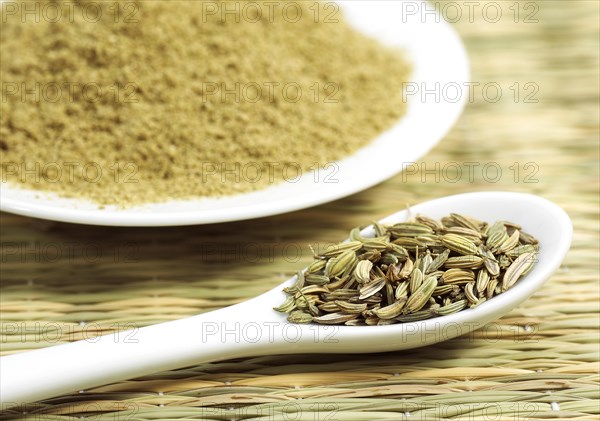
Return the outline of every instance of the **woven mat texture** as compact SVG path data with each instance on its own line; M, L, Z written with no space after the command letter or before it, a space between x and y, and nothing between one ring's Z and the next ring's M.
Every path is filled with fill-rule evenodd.
M302 355L268 356L205 364L127 381L1 413L4 419L67 420L233 419L296 420L458 419L462 420L599 419L599 183L599 103L599 1L543 1L518 3L520 15L516 24L513 1L500 1L503 18L495 24L482 17L483 1L469 20L467 4L457 1L464 14L455 25L464 39L472 61L473 81L481 84L453 131L412 170L362 193L315 208L257 220L206 226L142 229L90 227L42 221L2 213L2 271L1 298L3 355L106 333L176 319L238 303L275 286L312 260L308 244L336 242L345 238L350 229L422 201L451 194L482 190L510 190L539 194L561 205L573 219L575 231L572 249L559 271L529 300L497 322L470 335L417 350L367 355ZM487 100L481 86L495 82L502 90L501 98L493 103L494 89L489 87ZM478 163L470 175L466 163Z

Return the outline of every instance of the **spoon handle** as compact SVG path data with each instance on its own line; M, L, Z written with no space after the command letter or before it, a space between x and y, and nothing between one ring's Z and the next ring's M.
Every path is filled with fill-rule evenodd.
M270 323L255 323L250 326L249 320L244 321L250 309L255 310L251 300L234 306L187 318L46 348L7 356L0 359L0 404L5 408L45 399L63 394L73 393L90 388L161 371L179 368L203 362L255 355L280 343L277 338L269 337L264 330Z

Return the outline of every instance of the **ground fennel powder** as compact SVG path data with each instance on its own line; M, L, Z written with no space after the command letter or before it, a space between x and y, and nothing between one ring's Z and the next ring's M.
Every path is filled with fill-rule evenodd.
M295 175L350 155L397 121L405 111L401 86L408 78L410 69L400 52L383 46L348 26L336 4L306 1L269 3L178 1L154 0L150 1L80 2L27 2L2 5L0 76L3 84L0 120L0 146L2 154L2 180L68 197L83 197L101 204L129 205L195 197L222 196L263 188L272 183L295 179ZM27 3L35 3L41 16L23 15Z

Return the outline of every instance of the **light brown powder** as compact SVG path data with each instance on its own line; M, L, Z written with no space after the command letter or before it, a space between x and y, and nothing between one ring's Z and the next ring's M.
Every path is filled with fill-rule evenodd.
M403 115L402 84L408 79L409 67L401 54L355 31L344 21L341 10L308 1L294 2L285 10L285 2L274 8L261 3L260 9L242 2L158 1L91 2L58 3L63 16L53 23L42 11L47 2L29 2L41 4L39 23L21 11L7 13L4 6L0 41L2 92L0 123L0 145L2 152L2 179L36 189L56 192L67 197L83 197L102 204L127 205L204 196L222 196L262 188L351 154L393 124Z

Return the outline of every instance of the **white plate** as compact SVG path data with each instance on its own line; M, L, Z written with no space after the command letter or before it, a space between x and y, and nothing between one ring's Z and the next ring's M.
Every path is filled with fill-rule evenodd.
M405 50L413 66L412 85L420 93L409 96L407 113L395 126L372 141L367 147L317 173L307 173L295 182L284 182L260 191L223 198L165 202L124 209L109 207L101 209L95 204L81 200L60 198L53 194L15 188L3 183L0 189L0 209L7 212L66 222L121 226L157 226L201 224L257 218L302 209L335 200L368 188L393 176L428 152L449 130L462 112L467 96L464 92L456 98L456 87L464 88L469 79L469 68L467 54L457 33L441 18L437 19L430 14L423 15L424 3L408 0L397 1L343 1L339 3L347 20L359 30L389 45L399 46ZM431 94L422 99L420 94L425 89L435 89L436 83L439 87L439 101Z

